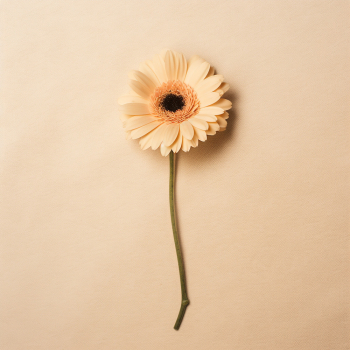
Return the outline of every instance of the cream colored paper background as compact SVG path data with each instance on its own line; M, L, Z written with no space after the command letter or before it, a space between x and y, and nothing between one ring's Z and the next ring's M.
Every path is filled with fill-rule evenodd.
M0 346L2 350L120 350L154 349L249 350L348 350L349 304L348 179L349 157L349 1L242 1L176 1L2 0L1 5L1 231ZM228 130L210 138L198 148L179 155L177 177L178 220L184 249L191 304L179 333L172 329L180 304L180 287L168 205L168 160L157 151L141 151L136 141L126 141L118 115L116 100L126 89L128 71L165 47L184 52L187 57L198 54L213 64L232 86L229 98L234 100Z

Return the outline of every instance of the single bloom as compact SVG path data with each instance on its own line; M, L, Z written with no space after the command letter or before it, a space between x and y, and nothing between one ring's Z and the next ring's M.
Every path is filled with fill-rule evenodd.
M188 62L182 53L167 50L160 54L156 55L153 59L143 62L138 69L129 73L131 91L119 98L118 102L122 114L121 118L128 138L139 139L140 146L144 150L150 147L154 150L160 147L162 156L167 156L171 150L176 153L181 149L187 153L191 147L197 147L199 141L205 141L208 135L214 135L218 131L222 131L226 129L228 115L226 111L232 107L232 103L228 100L221 97L229 88L222 75L214 74L214 69L209 63L197 56L192 57Z

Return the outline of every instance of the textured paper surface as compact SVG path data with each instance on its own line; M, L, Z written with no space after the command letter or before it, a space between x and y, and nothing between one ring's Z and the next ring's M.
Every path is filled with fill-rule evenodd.
M349 98L349 1L159 1L81 1L18 1L2 0L1 5L1 195L0 212L1 232L0 347L4 350L113 349L290 350L349 350L349 244L348 240ZM117 110L117 99L126 89L128 71L165 47L180 51L188 57L196 53L210 62L232 87L229 98L235 101L227 131L214 136L187 154L179 152L177 173L177 212L186 263L189 294L191 302L179 333L172 329L180 306L180 287L168 205L168 158L163 158L158 151L141 151L136 141L126 141Z

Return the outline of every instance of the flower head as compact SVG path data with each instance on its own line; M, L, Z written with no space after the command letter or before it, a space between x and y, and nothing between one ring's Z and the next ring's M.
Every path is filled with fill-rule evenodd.
M168 155L171 150L176 153L181 149L186 152L192 147L198 147L198 141L205 141L208 135L213 135L218 131L222 131L226 129L228 115L226 111L232 107L231 102L220 97L228 90L229 85L223 82L223 75L214 75L214 70L209 63L196 56L187 62L183 54L168 50L162 54L156 55L153 59L142 63L137 71L131 71L129 75L131 91L118 100L122 114L123 125L127 134L127 138L138 139L142 150L150 147L154 150L160 147L163 156Z

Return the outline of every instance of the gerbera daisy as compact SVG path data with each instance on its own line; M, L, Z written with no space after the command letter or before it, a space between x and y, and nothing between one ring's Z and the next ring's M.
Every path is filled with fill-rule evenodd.
M197 56L193 57L187 62L183 54L168 50L161 54L157 55L152 59L141 64L138 71L131 71L129 75L131 91L118 100L122 114L123 125L127 134L127 138L139 139L140 146L144 150L150 147L154 150L160 147L162 156L167 156L172 150L175 154L181 149L186 152L192 147L198 147L198 141L205 141L208 135L213 135L218 131L222 131L226 129L228 114L226 110L230 109L232 105L230 101L220 97L228 90L229 85L223 82L223 75L214 75L214 70L209 63Z
M190 301L187 292L184 263L176 222L174 190L175 178L175 154L181 149L186 152L192 147L198 146L198 141L205 141L208 135L213 135L218 131L222 131L226 129L228 115L226 111L232 107L231 102L220 97L228 90L229 85L223 82L223 75L214 75L214 70L209 63L195 55L188 63L183 54L168 50L162 54L157 55L152 59L141 64L138 71L131 71L129 76L131 91L120 98L118 102L123 113L122 118L128 138L139 139L142 150L150 147L154 150L159 147L163 156L169 155L170 167L169 192L169 198L172 227L179 269L181 288L181 307L174 328L179 329Z

